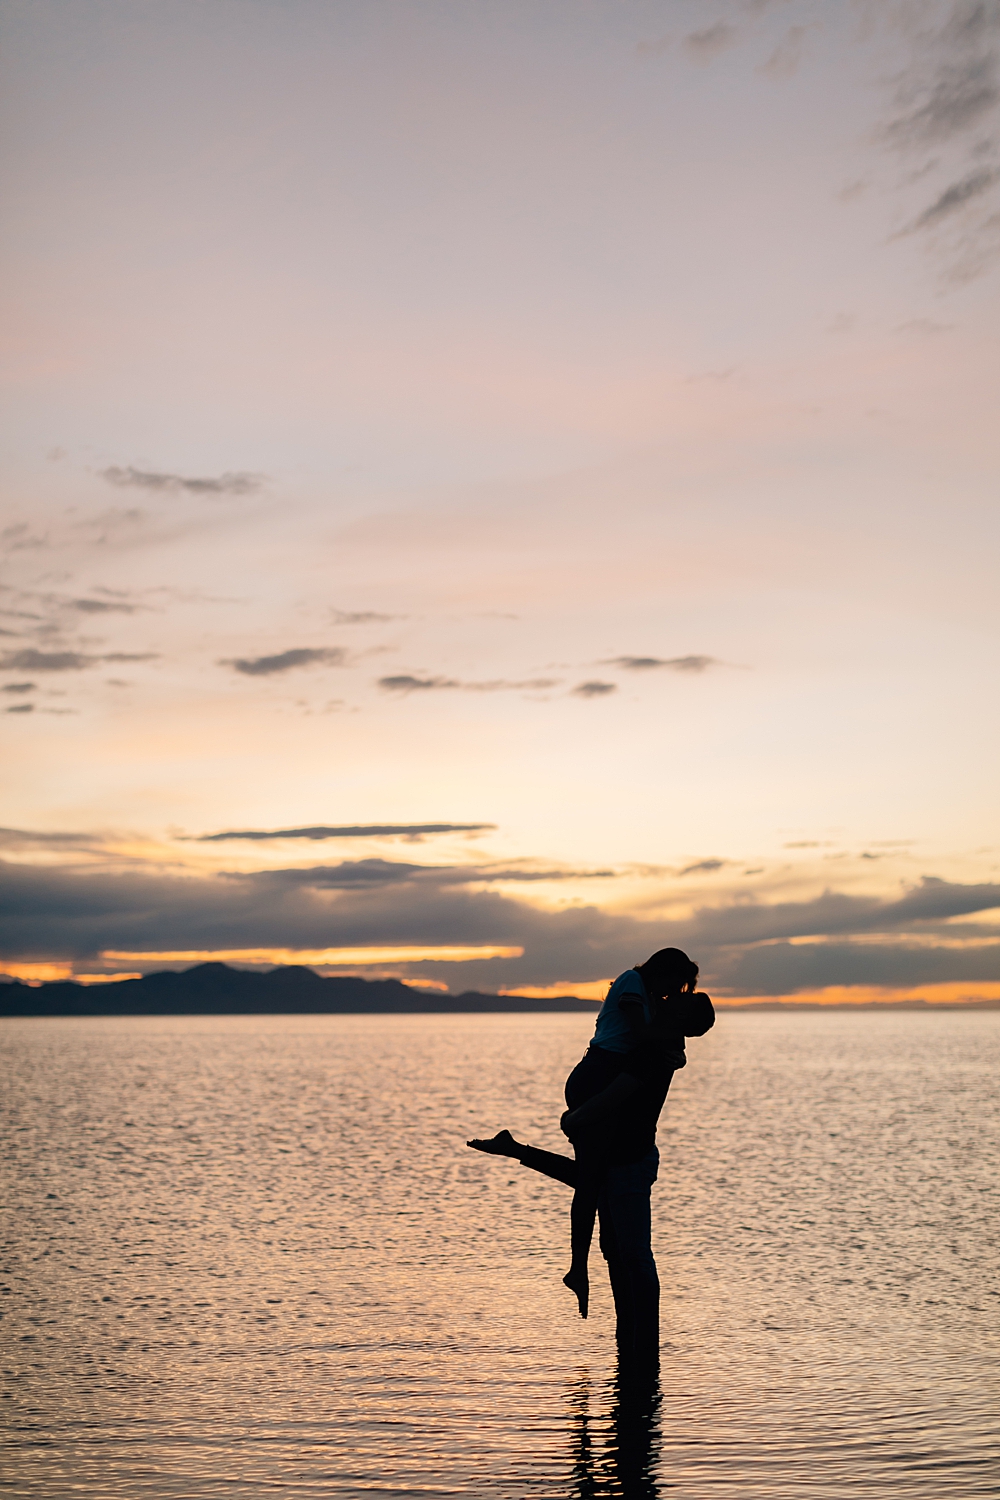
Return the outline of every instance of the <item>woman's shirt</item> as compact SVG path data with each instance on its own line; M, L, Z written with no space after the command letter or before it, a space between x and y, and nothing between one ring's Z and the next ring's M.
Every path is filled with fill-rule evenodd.
M642 1013L645 1023L651 1022L651 1012L648 997L640 974L634 968L626 971L613 982L599 1012L592 1044L609 1052L624 1053L632 1050L636 1044L634 1034L622 1009L622 1005L639 1004L643 1007Z

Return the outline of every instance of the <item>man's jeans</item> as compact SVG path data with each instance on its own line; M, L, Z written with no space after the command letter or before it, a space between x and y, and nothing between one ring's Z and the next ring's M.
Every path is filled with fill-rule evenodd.
M651 1246L651 1220L650 1189L658 1174L659 1154L655 1146L639 1162L609 1167L598 1201L601 1252L606 1260L616 1309L616 1334L621 1354L648 1359L657 1356L659 1341L659 1283ZM577 1162L527 1145L521 1158L522 1165L575 1188L577 1184Z
M627 1356L652 1357L657 1353L659 1342L659 1282L651 1245L651 1218L650 1189L658 1173L659 1152L654 1148L637 1163L609 1167L599 1199L600 1249L607 1263L616 1311L616 1334L620 1352Z

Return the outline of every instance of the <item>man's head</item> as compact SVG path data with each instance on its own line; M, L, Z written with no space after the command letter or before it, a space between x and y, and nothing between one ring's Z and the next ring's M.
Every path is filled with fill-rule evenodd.
M688 995L682 995L677 1004L678 1016L685 1037L701 1037L714 1026L715 1020L714 1007L709 996L701 991Z

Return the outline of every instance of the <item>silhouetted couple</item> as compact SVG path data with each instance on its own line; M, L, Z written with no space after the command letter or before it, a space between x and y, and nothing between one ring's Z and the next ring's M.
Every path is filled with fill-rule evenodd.
M618 1346L623 1355L654 1360L658 1352L659 1281L651 1247L650 1189L657 1176L659 1157L655 1142L656 1125L674 1072L686 1064L685 1037L704 1035L715 1022L710 997L694 992L699 968L679 949L666 948L613 982L598 1015L594 1037L583 1059L570 1074L565 1087L567 1109L559 1123L573 1145L575 1160L519 1143L506 1129L490 1139L467 1142L473 1149L513 1159L574 1189L571 1217L571 1267L564 1280L577 1297L581 1316L587 1317L589 1293L588 1260L595 1219L599 1218L601 1251L607 1264L615 1304Z

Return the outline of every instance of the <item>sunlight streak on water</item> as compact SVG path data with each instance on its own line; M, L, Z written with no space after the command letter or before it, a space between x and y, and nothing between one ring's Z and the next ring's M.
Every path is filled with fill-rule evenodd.
M587 1016L195 1018L5 1021L1 1035L8 1148L3 1253L4 1493L28 1497L327 1496L673 1497L952 1500L995 1495L1000 1481L994 1353L1000 1283L996 1272L999 1015L724 1015L675 1080L661 1124L662 1177L654 1191L655 1242L664 1291L660 1390L617 1385L609 1294L595 1255L593 1316L581 1324L564 1289L568 1196L558 1185L464 1149L465 1138L507 1125L536 1144L562 1150L557 1124L563 1078L587 1042Z

